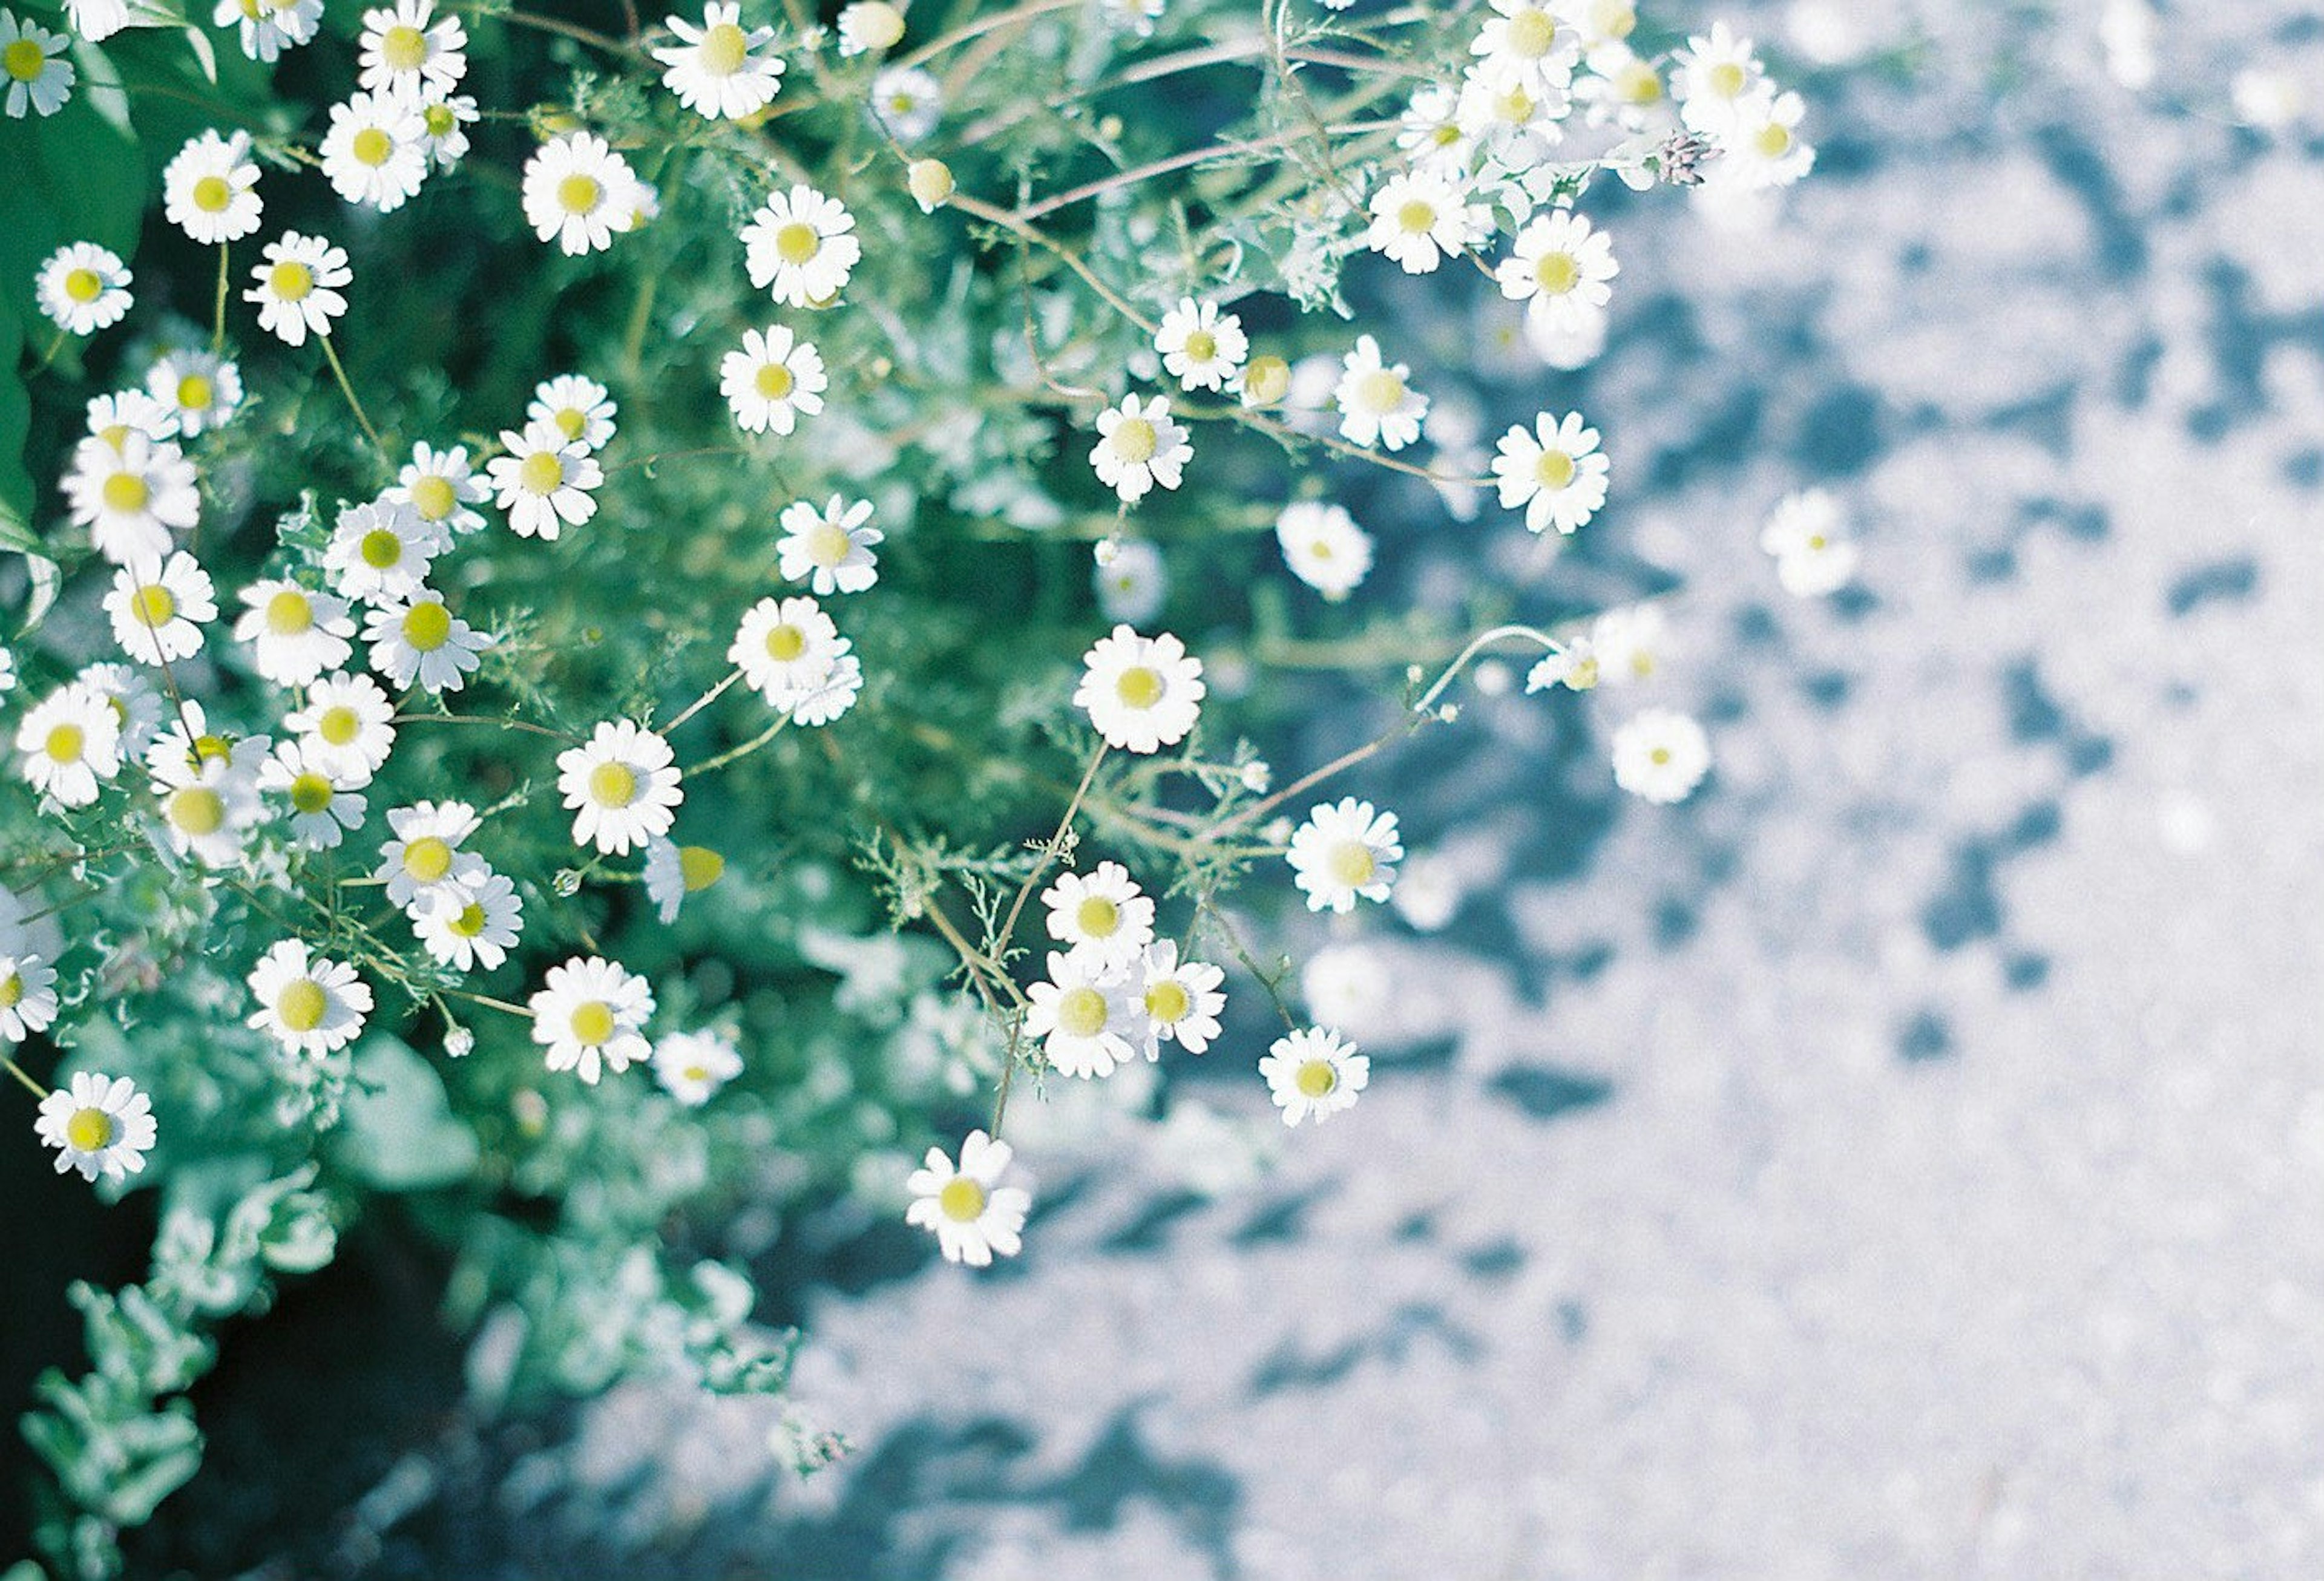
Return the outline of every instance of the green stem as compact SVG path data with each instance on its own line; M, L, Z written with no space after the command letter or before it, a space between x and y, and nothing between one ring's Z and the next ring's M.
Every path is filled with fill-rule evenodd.
M44 1100L51 1095L50 1090L24 1071L11 1057L0 1056L0 1063L22 1084L37 1098Z
M387 447L369 418L355 391L335 347L333 337L327 333L318 337L336 379L359 425L383 463L388 461Z
M682 770L682 778L688 778L717 770L752 753L773 740L790 722L790 715L783 714L771 727L749 741L693 767Z
M212 350L214 354L222 354L225 346L226 307L229 290L229 265L230 244L222 242L219 246L219 261L216 289Z

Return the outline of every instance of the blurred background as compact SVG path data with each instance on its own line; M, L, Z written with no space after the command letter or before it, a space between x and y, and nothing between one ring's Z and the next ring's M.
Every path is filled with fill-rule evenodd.
M2311 1576L2324 1571L2324 18L2300 4L1685 2L1664 20L1741 23L1808 98L1817 173L1766 211L1592 198L1623 258L1610 345L1587 373L1550 372L1509 336L1515 312L1421 293L1369 303L1454 364L1488 349L1471 420L1487 440L1514 413L1578 405L1606 432L1613 500L1558 569L1577 610L1667 590L1668 646L1650 682L1548 701L1488 669L1458 721L1347 786L1399 810L1421 905L1310 928L1309 1002L1375 1058L1363 1102L1326 1126L1281 1133L1232 1038L1178 1082L1165 1126L1130 1123L1156 1096L1129 1081L1011 1113L1038 1203L1023 1258L982 1274L936 1263L920 1236L843 1210L786 1230L761 1276L763 1319L808 1328L788 1406L641 1386L549 1414L484 1420L460 1403L463 1353L432 1328L444 1271L392 1240L358 1239L195 1393L212 1455L140 1544L149 1572L210 1576L771 1576L786 1581L1307 1581L1634 1576ZM1807 484L1838 495L1866 546L1858 585L1830 601L1787 597L1756 538L1768 507ZM1711 731L1714 777L1675 810L1620 798L1605 767L1611 725L1648 704L1693 711ZM1442 500L1390 490L1351 500L1409 589L1510 573ZM1314 763L1379 727L1354 685L1306 740L1272 743L1278 766ZM767 1451L786 1411L856 1449L805 1482ZM9 1384L74 1344L61 1310L14 1328ZM12 1201L100 1212L8 1147Z

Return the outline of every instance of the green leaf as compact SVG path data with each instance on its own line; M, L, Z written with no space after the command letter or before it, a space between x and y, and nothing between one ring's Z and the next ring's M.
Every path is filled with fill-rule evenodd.
M475 1166L479 1152L475 1135L454 1117L441 1080L432 1068L403 1043L383 1035L366 1041L355 1053L344 1128L337 1134L337 1162L376 1189L389 1191L422 1190L457 1182Z

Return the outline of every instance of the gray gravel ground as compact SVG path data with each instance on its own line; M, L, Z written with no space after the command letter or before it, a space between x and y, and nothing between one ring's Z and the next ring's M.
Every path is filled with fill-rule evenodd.
M1022 1264L984 1276L943 1266L814 1305L798 1400L861 1448L806 1484L768 1467L768 1408L632 1388L587 1408L500 1494L505 1573L1071 1581L1756 1576L2291 1577L2324 1574L2324 170L2314 143L2225 124L2232 69L2272 61L2324 81L2324 36L2293 5L2220 3L2168 15L2159 83L2134 95L2102 69L2095 3L2041 22L2023 7L1869 8L1933 41L1916 78L1831 78L1812 96L1824 168L1766 228L1721 228L1655 202L1622 216L1618 335L1585 399L1607 414L1616 503L1588 532L1684 582L1670 610L1682 652L1646 691L1476 700L1428 759L1372 782L1470 889L1453 928L1425 937L1375 912L1340 945L1375 952L1379 992L1340 991L1346 1027L1381 1058L1355 1110L1292 1135L1258 1182L1191 1191L1185 1131L1159 1143L1089 1104L1022 1117L1043 1203ZM1835 488L1865 528L1862 591L1832 602L1787 599L1753 540L1766 505L1812 481ZM1718 771L1688 807L1614 806L1598 742L1648 694L1711 722ZM1227 1049L1178 1099L1264 1126L1266 1094ZM1468 546L1508 529L1492 510L1475 529L1445 524L1419 555L1482 573Z

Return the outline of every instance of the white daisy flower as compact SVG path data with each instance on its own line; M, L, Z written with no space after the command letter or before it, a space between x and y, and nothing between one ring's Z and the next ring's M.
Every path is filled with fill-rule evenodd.
M408 505L385 499L355 504L340 511L324 554L324 569L333 579L338 593L350 602L382 605L411 598L422 591L437 552L446 546Z
M862 253L852 215L837 201L802 183L771 196L741 233L750 280L755 287L770 290L778 303L797 308L820 305L835 298L846 283Z
M860 660L852 653L842 653L827 668L797 690L782 706L794 722L803 726L818 727L831 723L849 711L860 693L863 678Z
M580 375L563 375L542 381L537 388L527 411L528 427L546 424L564 440L593 455L604 449L615 435L617 406L604 385Z
M829 384L824 363L815 345L797 339L789 328L775 325L764 330L746 330L742 349L727 353L721 363L721 390L741 428L747 432L792 433L799 415L815 415L823 409L822 393Z
M449 611L439 594L424 589L408 602L400 600L365 611L364 638L370 644L369 665L401 688L417 683L429 693L461 690L467 676L480 666L480 654L497 640L492 634L479 631Z
M761 599L743 617L727 657L775 709L785 709L822 678L852 647L838 635L835 626L812 598Z
M465 888L467 869L483 868L482 860L464 851L465 841L481 827L482 820L470 804L458 801L424 802L391 809L385 816L392 837L383 844L374 877L383 882L389 903L413 913L448 887Z
M1154 936L1155 905L1121 864L1105 860L1089 874L1064 873L1042 896L1049 936L1063 944L1076 961L1107 973L1123 970L1140 960Z
M1191 1053L1203 1053L1222 1033L1221 1016L1227 999L1221 988L1225 975L1220 967L1201 961L1180 961L1176 942L1163 939L1148 947L1142 963L1141 1001L1150 1032L1146 1052L1149 1060L1158 1059L1158 1043L1173 1040Z
M710 4L699 28L673 14L665 23L680 41L678 45L656 48L651 53L666 69L661 81L685 106L707 118L742 119L766 108L778 95L786 63L773 52L775 30L762 26L746 30L739 23L739 4Z
M1368 1082L1370 1061L1336 1033L1323 1028L1295 1031L1276 1040L1259 1065L1287 1126L1295 1126L1312 1117L1318 1122L1351 1107Z
M203 641L200 625L217 617L212 579L189 555L178 551L165 560L147 559L119 568L103 602L116 641L132 660L159 666L198 653Z
M1342 416L1340 433L1351 443L1366 446L1379 445L1393 452L1416 441L1421 436L1429 405L1428 399L1408 388L1409 367L1404 363L1385 364L1376 339L1366 334L1342 359L1342 370L1333 397Z
M129 24L131 9L127 0L65 0L67 14L72 32L90 43L100 43Z
M419 110L421 122L421 142L433 170L445 170L456 167L471 150L466 128L481 119L477 103L472 96L435 93L421 98Z
M1032 1201L1027 1190L999 1183L1014 1156L1010 1146L977 1129L964 1141L957 1170L941 1148L930 1147L921 1168L909 1174L906 1183L914 1199L906 1210L906 1221L936 1234L945 1260L977 1267L990 1266L994 1255L1015 1255L1021 1247L1021 1232ZM890 10L886 5L859 5L850 10Z
M147 390L156 400L171 408L178 430L189 437L224 427L242 402L244 391L237 365L211 352L188 348L174 350L157 359L147 375Z
M1366 246L1388 257L1409 274L1434 272L1445 258L1464 253L1480 243L1489 232L1488 209L1471 201L1465 180L1421 170L1393 176L1375 192L1368 207L1372 219L1365 234Z
M1525 689L1528 694L1562 685L1572 692L1593 690L1601 678L1601 666L1593 643L1585 636L1569 636L1528 670Z
M347 1044L359 1034L373 1007L373 992L350 965L311 953L301 941L289 940L277 942L261 958L246 980L260 1008L247 1018L247 1025L270 1034L289 1052L320 1056Z
M1042 1039L1045 1056L1059 1074L1077 1078L1105 1077L1134 1057L1147 1035L1136 980L1127 972L1103 970L1095 961L1080 961L1053 951L1047 954L1048 980L1029 987L1024 1025L1027 1034Z
M656 1007L649 983L618 964L597 957L576 957L547 971L544 988L530 997L534 1042L546 1046L546 1066L552 1071L574 1070L585 1083L595 1085L603 1065L617 1073L652 1053L641 1029Z
M1094 592L1105 619L1136 627L1157 619L1167 602L1168 581L1165 561L1159 547L1144 540L1117 541L1109 539L1101 543L1095 558Z
M1805 111L1804 100L1796 92L1777 93L1765 86L1737 106L1732 121L1720 139L1721 157L1710 166L1709 180L1721 186L1753 190L1790 185L1804 178L1813 167L1815 149L1797 133Z
M1237 315L1222 314L1215 302L1185 299L1160 321L1153 343L1167 373L1180 381L1183 390L1231 391L1239 385L1240 366L1249 354L1249 341Z
M712 887L724 873L724 860L717 851L700 846L681 847L668 839L659 838L647 841L643 880L650 902L655 906L659 921L666 925L676 922L687 896Z
M58 1174L78 1170L86 1181L95 1181L100 1174L117 1181L143 1170L144 1155L156 1144L157 1129L149 1098L127 1078L110 1078L96 1071L75 1072L69 1088L49 1092L39 1107L35 1130L45 1144L60 1150L55 1164Z
M188 141L162 173L165 216L199 245L221 245L254 234L261 224L262 202L257 191L260 170L251 156L251 140L245 132L223 135L211 129Z
M1111 747L1146 754L1183 740L1195 724L1205 689L1201 661L1188 655L1177 637L1166 632L1150 639L1139 636L1127 625L1119 625L1084 656L1084 672L1072 701L1089 713L1093 726Z
M209 766L220 763L254 784L258 767L271 749L271 740L263 735L237 737L222 728L213 730L200 702L185 698L171 711L171 717L144 749L144 761L150 774L165 785L189 784Z
M251 647L254 666L262 677L280 686L300 686L345 664L351 656L355 627L346 602L328 593L311 592L289 580L266 580L244 587L238 595L246 607L233 629L234 639Z
M1724 21L1714 23L1709 36L1694 36L1674 57L1671 87L1686 126L1717 137L1734 124L1741 106L1764 82L1764 69L1748 39L1738 36Z
M0 696L15 690L19 679L13 656L6 648L0 648Z
M565 524L582 525L592 519L598 506L591 492L604 481L601 466L580 442L567 439L556 426L534 421L521 433L504 430L500 438L508 454L488 461L486 468L496 493L496 505L509 515L511 528L521 536L556 540Z
M1496 278L1505 299L1526 302L1528 310L1554 330L1572 331L1606 307L1611 297L1609 282L1620 271L1605 234L1594 233L1587 217L1562 210L1529 222L1514 239L1514 256L1497 266Z
M1143 401L1134 393L1125 396L1120 406L1101 411L1095 423L1101 438L1089 458L1101 482L1114 489L1123 504L1135 504L1157 484L1176 491L1194 451L1185 430L1170 417L1167 400L1158 394Z
M902 40L907 27L901 10L885 0L859 0L842 8L837 20L840 54L844 57L889 50Z
M1585 51L1627 40L1635 30L1638 20L1633 0L1570 0L1566 7L1567 20L1580 32Z
M1546 412L1539 414L1532 429L1514 425L1500 440L1492 466L1503 509L1525 509L1527 529L1539 534L1554 525L1562 535L1571 535L1606 502L1609 462L1598 449L1600 437L1576 412L1561 418Z
M303 45L314 38L323 10L323 0L219 0L213 11L213 25L237 28L241 48L249 59L272 63L284 49Z
M439 547L485 526L485 518L475 507L493 497L489 483L472 471L465 445L440 451L423 443L413 446L411 461L401 467L397 483L384 492L384 500L409 505L439 537Z
M1674 711L1656 709L1640 712L1618 728L1613 741L1612 758L1617 784L1624 790L1656 804L1675 804L1690 796L1708 772L1711 760L1708 738L1700 724L1691 717Z
M1651 680L1671 654L1667 620L1660 604L1643 603L1605 611L1593 620L1588 638L1600 660L1603 679L1618 683Z
M415 934L438 964L462 971L499 967L521 935L522 904L512 880L477 860L472 860L453 881L431 887L410 908Z
M323 172L343 201L391 213L418 193L429 170L424 128L417 101L401 90L358 93L330 108L330 124L320 146Z
M366 814L367 800L298 740L279 743L260 768L257 784L262 792L278 792L290 803L290 833L294 843L310 850L338 847L346 832L360 827Z
M555 242L567 255L576 255L610 247L613 235L634 227L649 195L624 159L604 139L586 131L554 138L535 152L524 169L521 200L527 219L542 243Z
M1580 30L1571 26L1567 5L1551 5L1545 0L1492 0L1493 15L1488 17L1471 43L1471 51L1492 69L1522 76L1527 82L1547 89L1562 89L1569 79L1583 42Z
M1430 82L1416 89L1403 113L1397 144L1416 170L1441 169L1458 174L1467 171L1471 145L1460 123L1460 92L1448 83Z
M1378 812L1370 803L1348 796L1335 804L1318 804L1292 837L1286 859L1295 872L1296 887L1307 895L1310 911L1352 911L1359 897L1377 902L1388 900L1396 878L1396 863L1403 856L1395 813Z
M85 336L118 322L132 308L132 273L116 253L95 244L78 241L63 246L43 262L36 280L35 294L40 310L62 331Z
M778 546L779 572L787 580L808 582L817 596L864 592L876 583L878 572L873 547L884 540L884 532L868 525L874 508L869 501L848 501L835 493L820 510L807 501L788 506L778 519L784 534Z
M1758 541L1763 551L1776 559L1779 580L1787 593L1801 598L1822 597L1836 592L1854 578L1860 553L1848 535L1840 502L1828 490L1812 489L1788 495L1775 506L1763 528Z
M656 1043L652 1058L654 1074L662 1088L687 1108L700 1107L742 1071L742 1060L731 1035L715 1031L676 1034Z
M306 747L309 759L349 786L367 784L392 754L396 735L393 703L374 679L363 674L336 674L309 683L304 705L284 716L283 725Z
M118 755L125 765L147 749L160 731L163 700L161 694L141 672L128 665L107 662L87 665L75 678L77 683L96 691L110 706L118 731Z
M101 782L110 780L120 769L120 722L108 697L92 687L74 683L59 689L30 712L18 727L14 743L23 758L23 772L33 789L63 807L85 806L97 799Z
M938 78L922 69L894 66L880 72L873 79L868 103L872 118L899 143L908 146L921 141L935 130L942 116L942 90Z
M168 843L175 852L217 869L237 866L244 856L244 837L264 814L256 779L272 743L259 736L235 742L201 733L189 740L181 722L172 722L148 750L147 760ZM199 731L198 704L186 703L185 711Z
M625 720L598 723L588 743L558 754L558 787L566 807L576 812L573 837L576 845L594 846L603 854L623 855L652 838L666 835L685 796L672 750L662 737Z
M58 976L53 968L36 953L20 951L0 957L0 1039L9 1043L21 1043L30 1035L52 1025L60 1004L54 987Z
M1277 536L1286 565L1299 579L1333 602L1342 601L1364 580L1373 562L1373 541L1342 505L1305 500L1286 505L1277 520Z
M21 21L11 12L0 8L0 86L5 86L5 98L0 106L9 118L23 118L30 112L45 118L61 109L69 98L77 75L72 64L61 57L70 41L68 35L53 32L31 21Z
M243 293L243 299L259 307L260 326L292 346L302 345L309 335L328 336L333 321L346 312L348 304L340 289L351 284L352 275L346 252L325 239L290 232L263 248L265 262L252 271L255 285Z
M88 438L100 441L118 453L131 434L140 435L156 445L176 440L180 433L174 404L161 400L140 390L127 390L90 398L87 405Z
M393 94L415 104L428 93L449 94L465 76L466 36L463 23L456 16L436 17L433 0L400 0L392 7L370 10L364 14L359 51L361 87L378 95Z
M100 439L83 440L75 450L73 469L62 481L71 520L88 529L97 554L115 565L167 555L172 545L172 532L190 530L198 518L200 504L194 467L176 444L152 441L140 432L128 432L116 446Z

